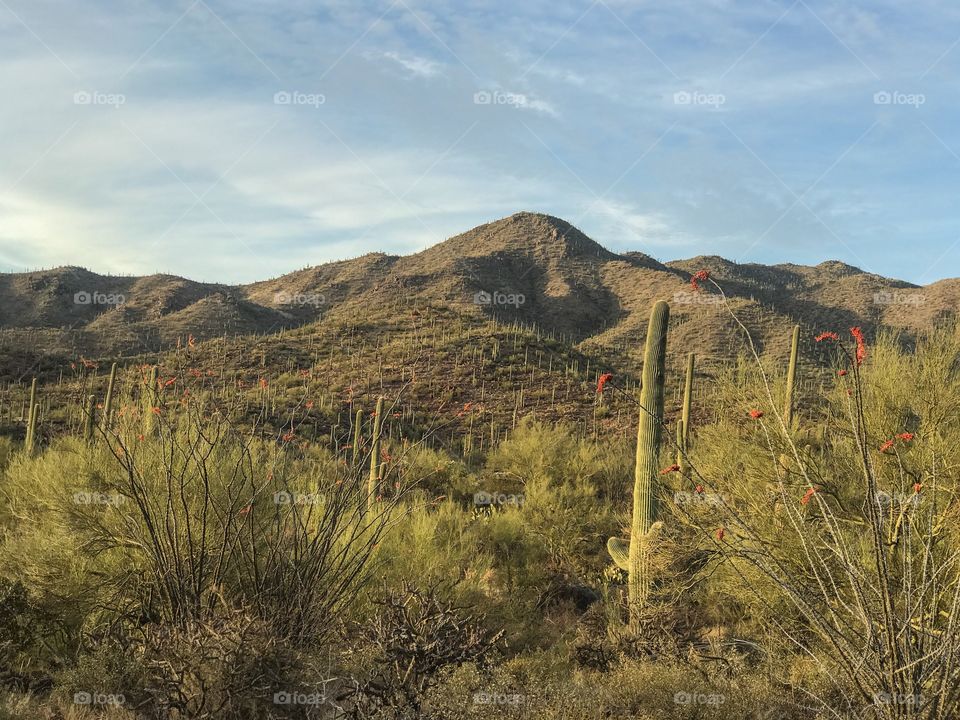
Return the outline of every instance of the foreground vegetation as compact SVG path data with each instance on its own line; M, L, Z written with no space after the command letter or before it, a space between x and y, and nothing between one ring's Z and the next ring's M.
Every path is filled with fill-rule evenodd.
M496 716L523 718L950 718L960 711L960 573L955 449L960 438L960 330L946 327L908 348L890 335L867 344L858 331L819 335L817 356L800 360L830 375L822 390L788 393L797 384L784 362L746 354L696 394L696 407L676 433L663 417L663 375L645 363L645 400L618 374L603 375L590 424L522 413L477 443L431 445L432 424L389 395L379 414L344 402L337 431L317 434L308 397L296 397L273 439L240 418L268 416L270 379L262 378L259 409L244 395L217 394L177 363L121 390L109 401L86 402L88 421L49 441L6 441L0 448L0 527L0 718L327 718L460 718ZM639 415L644 459L632 436ZM633 408L618 421L610 408Z

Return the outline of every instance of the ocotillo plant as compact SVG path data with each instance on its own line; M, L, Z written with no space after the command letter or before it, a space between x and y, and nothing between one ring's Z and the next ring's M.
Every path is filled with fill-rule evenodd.
M797 364L799 351L800 327L799 324L794 327L793 332L790 357L788 369L784 413L784 423L788 431L791 429L793 423L794 403L794 392L796 377Z
M652 588L652 552L661 524L658 520L659 486L659 459L664 411L666 346L669 317L669 305L661 300L654 306L650 318L646 340L637 440L631 535L629 546L620 538L611 538L608 542L608 549L615 563L627 571L630 626L633 632L639 630L641 612L646 604Z
M28 454L33 452L35 445L36 428L39 412L39 406L36 402L37 379L33 378L31 386L30 399L25 440L25 449Z
M107 389L103 407L103 411L102 420L105 431L109 425L114 393L117 368L117 364L114 362L111 367Z
M380 438L382 426L383 402L382 395L377 401L373 424L371 440L371 450L370 469L368 481L368 507L371 507L376 502L378 485L379 481L378 464L380 449Z

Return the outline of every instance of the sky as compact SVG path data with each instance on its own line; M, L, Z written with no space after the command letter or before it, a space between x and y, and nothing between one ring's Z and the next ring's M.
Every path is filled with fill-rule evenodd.
M162 0L0 0L0 272L73 264L116 275L167 272L205 281L248 282L367 252L410 254L485 222L525 210L561 216L613 251L639 250L663 261L710 254L741 262L816 264L830 258L920 284L960 275L960 96L960 4L946 0L655 0L513 0Z

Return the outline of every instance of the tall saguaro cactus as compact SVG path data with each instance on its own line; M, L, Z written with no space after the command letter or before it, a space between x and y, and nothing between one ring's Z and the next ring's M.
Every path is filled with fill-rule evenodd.
M653 306L646 339L637 440L632 525L629 546L620 538L611 538L608 542L608 549L616 564L628 571L628 591L630 626L633 631L638 630L641 613L648 600L652 586L652 550L661 526L659 519L659 457L661 444L664 412L666 347L669 318L669 305L662 301Z
M95 418L95 404L96 400L95 395L88 395L84 412L84 422L83 437L85 441L89 441L93 438L93 434Z
M380 450L380 440L382 426L383 404L383 397L381 396L377 401L373 423L371 442L371 447L370 470L368 479L367 498L368 507L372 507L376 501L379 478L378 465Z
M677 441L678 448L677 455L677 464L681 469L681 473L685 473L686 465L686 453L689 446L688 442L690 423L690 417L692 401L692 391L696 356L692 352L688 354L686 377L685 381L681 419L678 426L679 430Z
M144 423L144 434L148 435L153 432L155 425L155 417L154 408L157 407L159 401L158 382L158 370L157 366L153 366L150 371L149 375L143 403Z
M786 393L784 411L784 423L788 431L792 428L794 413L794 391L796 380L796 374L799 350L800 330L799 324L794 327L791 345L791 350L787 378Z
M103 429L107 431L110 421L115 387L117 368L117 364L114 362L111 367L107 389L103 406L103 412L102 417Z
M27 425L25 439L25 449L28 454L33 452L35 445L35 437L38 412L38 407L36 403L37 379L33 378L31 386L29 405L28 410Z

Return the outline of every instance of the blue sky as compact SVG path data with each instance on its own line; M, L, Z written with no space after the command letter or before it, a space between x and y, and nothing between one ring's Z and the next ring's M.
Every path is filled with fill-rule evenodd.
M370 251L409 254L483 222L526 209L567 218L611 250L640 250L664 261L712 253L743 262L811 264L834 258L880 273L920 283L960 275L960 103L955 82L960 64L960 5L946 1L712 0L562 2L481 0L310 1L222 0L0 0L0 271L74 264L112 273L170 272L201 280L246 282Z

